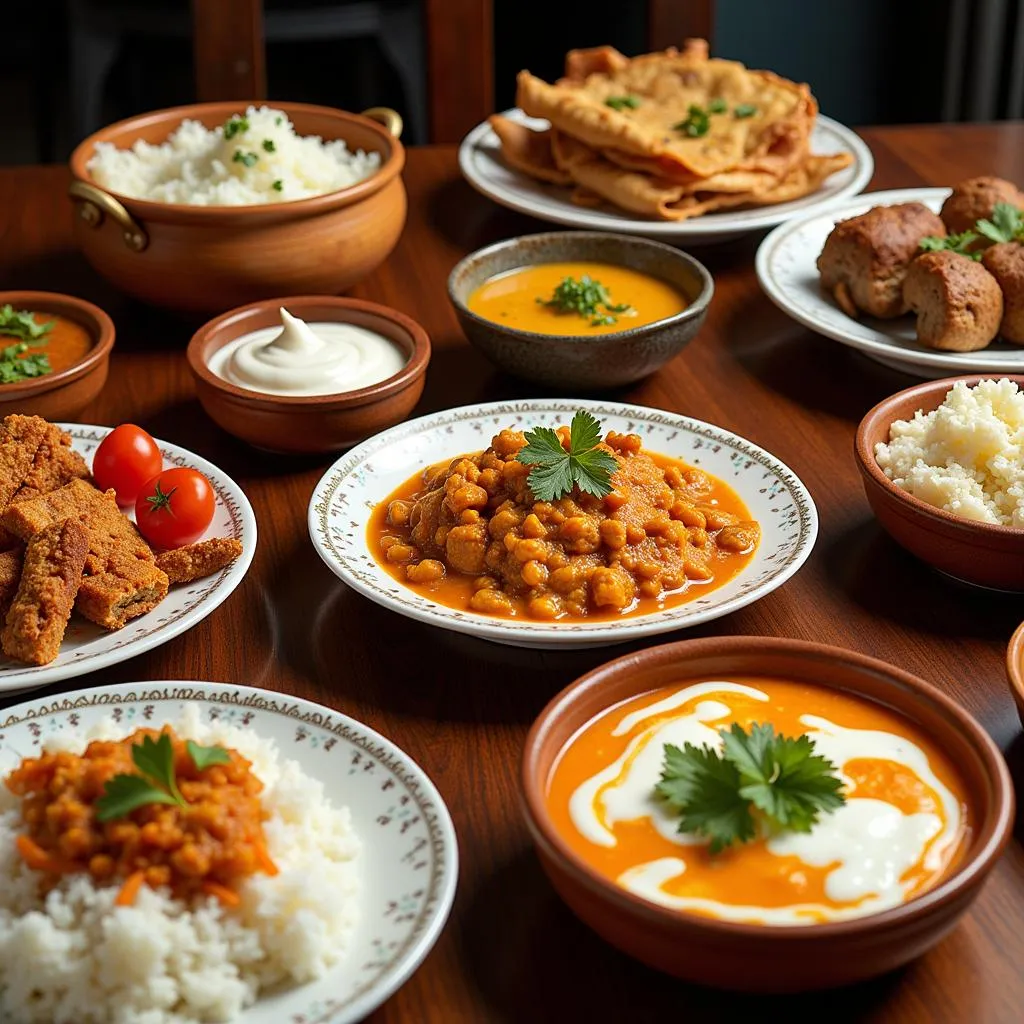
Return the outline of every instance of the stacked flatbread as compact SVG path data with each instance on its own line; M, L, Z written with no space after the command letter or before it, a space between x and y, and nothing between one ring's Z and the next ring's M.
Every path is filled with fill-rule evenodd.
M524 70L518 76L517 105L528 115L549 120L551 128L537 132L498 114L490 118L508 164L542 181L573 187L572 200L584 206L607 202L634 214L675 221L730 207L770 205L795 199L817 190L827 177L852 162L851 154L814 155L808 146L818 107L807 85L796 84L765 71L750 71L739 63L709 58L705 40L688 40L681 52L674 49L629 59L611 47L571 51L566 58L566 76L552 86Z

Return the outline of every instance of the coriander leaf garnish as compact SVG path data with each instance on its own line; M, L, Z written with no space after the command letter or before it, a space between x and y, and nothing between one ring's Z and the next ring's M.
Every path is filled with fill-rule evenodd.
M13 345L0 349L0 383L15 383L20 381L38 377L53 372L48 357L44 354L38 354L23 356L29 347L25 342L20 342Z
M170 736L162 732L156 741L145 735L140 742L132 746L132 757L135 765L141 773L166 789L176 802L184 806L186 802L178 789L175 777L173 745Z
M226 122L223 128L223 137L228 140L249 129L249 122L247 118L243 117L231 117Z
M34 341L40 344L45 344L46 336L52 329L55 321L51 320L43 323L39 323L32 312L23 310L16 310L9 304L5 304L0 309L0 334L14 337L26 342Z
M723 746L721 753L709 747L685 744L683 750L666 743L661 779L654 790L681 818L677 831L708 837L712 854L736 842L743 843L755 837L758 818L771 829L809 832L822 812L829 813L846 803L836 765L816 752L812 738L806 734L793 738L777 735L770 724L752 724L749 733L737 723L719 731Z
M733 109L733 114L736 119L745 119L753 116L757 113L758 107L753 104L746 103L744 104L739 104Z
M616 318L607 313L623 313L633 310L628 304L611 305L608 290L599 282L584 273L578 281L571 277L566 277L555 287L551 299L536 298L538 303L550 307L563 314L575 313L582 317L591 318L591 326L596 326L617 323ZM605 313L600 312L599 307L604 307Z
M255 165L259 159L258 154L251 152L246 153L241 150L236 150L232 158L234 162L242 163L245 167L249 168Z
M283 122L283 118L281 116L277 116L276 118L275 116L275 124L276 126L280 126Z
M196 768L201 771L210 766L220 764L229 764L231 760L229 753L223 748L218 746L204 747L189 739L186 743L186 749Z
M281 192L283 189L283 181L280 179L276 179L272 184L272 188L276 191Z
M692 104L689 108L687 118L673 125L673 129L681 132L691 137L700 137L706 135L710 127L710 119L707 111L698 105Z
M264 139L262 143L262 148L267 152L275 152L276 148L274 141L270 139Z
M528 483L535 498L540 501L552 501L572 493L574 486L582 492L601 498L612 491L611 476L619 468L615 457L609 452L599 447L601 434L600 422L586 410L578 410L571 421L569 449L565 449L559 435L551 428L539 427L525 433L527 444L517 454L516 461L533 467L528 477Z
M728 108L727 102L721 98L715 98L710 101L707 108L708 112L714 114L718 114L725 113Z
M612 96L605 99L604 104L619 112L625 109L637 109L640 105L640 99L631 95L624 95L622 96Z
M977 261L981 259L982 253L977 250L972 251L971 247L981 237L974 231L969 229L964 232L943 237L937 236L927 236L919 241L919 248L925 252L942 251L948 250L968 257L973 260Z
M156 803L176 806L179 802L168 793L140 775L119 774L108 781L105 786L103 795L95 802L97 821L103 822L124 817L141 807Z
M1009 203L999 201L994 207L991 219L979 219L975 226L977 231L993 242L1011 242L1017 240L1024 240L1024 213Z

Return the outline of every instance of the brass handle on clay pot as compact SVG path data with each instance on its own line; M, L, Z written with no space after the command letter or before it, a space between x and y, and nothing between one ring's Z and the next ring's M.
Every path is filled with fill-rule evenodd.
M383 107L373 107L362 111L360 115L381 123L395 139L399 139L402 133L404 125L401 115L391 108Z
M122 230L125 245L133 251L138 252L145 250L149 243L148 235L143 228L117 199L97 187L85 182L76 180L69 187L69 195L76 205L79 217L90 227L97 228L102 224L105 216L109 216Z

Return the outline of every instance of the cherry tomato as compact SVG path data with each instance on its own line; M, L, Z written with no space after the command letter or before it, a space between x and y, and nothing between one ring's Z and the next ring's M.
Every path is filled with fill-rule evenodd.
M114 488L118 505L127 506L133 505L144 484L161 472L163 461L161 452L153 438L143 428L130 424L122 424L111 431L98 447L93 458L93 475L99 487L104 490Z
M188 468L172 468L159 473L145 484L139 493L135 503L136 522L144 538L157 547L168 549L190 544L199 539L212 522L215 506L214 492L207 479L198 471Z

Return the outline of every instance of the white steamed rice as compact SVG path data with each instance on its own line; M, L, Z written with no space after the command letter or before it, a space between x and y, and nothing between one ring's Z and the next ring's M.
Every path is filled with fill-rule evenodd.
M972 388L962 381L956 382L937 409L925 415L919 410L912 420L892 422L889 443L877 443L875 453L877 464L894 483L919 499L953 514L985 523L1024 528L1024 394L1015 383L1006 378L999 380L983 380Z
M266 107L249 107L242 117L248 126L225 139L223 125L210 131L197 121L185 119L164 144L152 145L140 140L129 149L118 149L111 143L98 143L87 167L96 183L115 192L135 198L166 203L205 206L234 206L262 204L303 199L346 188L371 176L380 168L380 153L350 152L343 140L324 142L317 136L298 136L285 113Z
M349 811L329 805L320 782L304 774L296 762L280 757L274 742L237 727L201 723L195 706L172 726L178 734L202 743L232 747L253 762L253 770L266 787L260 797L271 816L264 826L269 852L281 871L275 876L255 875L243 884L239 910L227 913L213 897L187 904L144 886L132 907L113 907L118 887L98 888L86 874L69 875L43 900L38 893L38 874L25 866L13 845L20 828L20 801L0 785L0 1020L6 1024L186 1024L229 1021L255 1001L260 990L281 982L303 983L320 976L342 957L357 921L359 841L352 831ZM46 750L69 749L80 753L91 739L119 738L135 730L109 722L87 731L64 732L47 741Z

